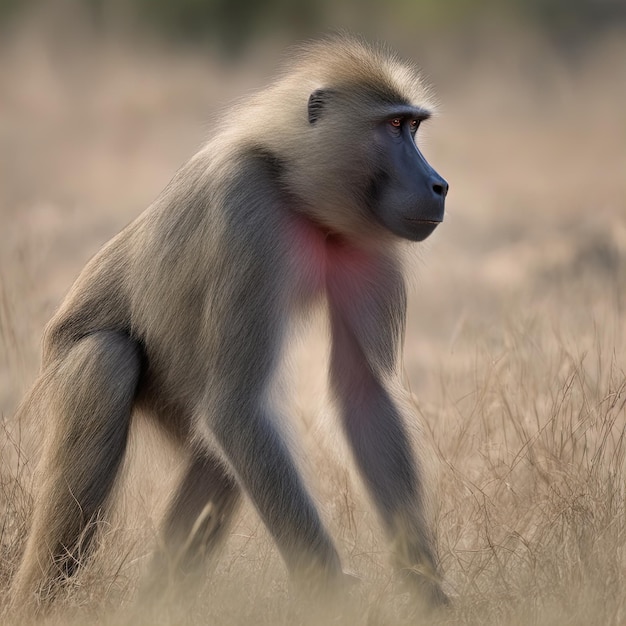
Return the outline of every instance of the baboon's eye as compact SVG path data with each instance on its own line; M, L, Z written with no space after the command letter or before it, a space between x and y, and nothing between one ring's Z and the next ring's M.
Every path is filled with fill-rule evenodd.
M391 120L390 123L394 128L400 128L402 124L402 122L401 118L395 118Z
M410 121L410 131L413 133L415 133L419 127L420 125L420 120L418 120L414 119Z

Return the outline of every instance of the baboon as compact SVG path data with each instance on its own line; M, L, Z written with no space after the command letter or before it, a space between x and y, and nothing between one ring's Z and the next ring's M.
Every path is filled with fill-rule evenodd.
M384 49L345 35L302 46L275 82L226 112L214 137L178 172L153 204L103 248L86 266L45 331L42 373L24 405L44 422L46 433L32 527L12 591L15 601L28 603L73 573L89 546L95 520L105 513L125 451L133 414L137 409L152 417L188 457L188 466L164 521L163 546L181 573L212 552L227 530L243 489L255 506L295 580L315 576L326 584L343 579L339 556L299 476L291 452L274 419L270 391L290 320L324 298L328 312L331 338L329 384L355 462L391 542L396 562L420 593L436 604L446 603L438 574L433 535L424 516L422 478L408 438L398 394L401 347L405 330L406 292L401 257L402 241L422 242L443 219L448 185L427 162L414 142L419 125L431 115L428 93L415 70Z

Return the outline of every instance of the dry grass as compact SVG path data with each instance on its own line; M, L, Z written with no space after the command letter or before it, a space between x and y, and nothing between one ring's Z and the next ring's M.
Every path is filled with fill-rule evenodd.
M565 62L539 43L513 36L490 50L459 54L439 48L429 68L445 104L441 117L427 129L426 154L451 184L448 218L419 256L405 354L407 376L422 420L442 565L455 606L430 624L620 624L626 620L626 446L626 82L618 80L626 50L618 37ZM267 67L247 61L245 70L223 68L200 56L140 50L113 44L50 39L33 29L3 43L0 66L0 412L0 622L12 623L6 612L8 586L24 540L30 505L32 468L37 458L37 428L13 418L18 401L36 374L41 330L85 260L150 202L180 163L201 143L209 111L262 79ZM174 453L144 429L137 430L118 512L102 526L97 554L66 591L45 623L294 624L282 564L251 508L245 508L216 571L192 603L163 602L156 611L137 614L131 602L145 559L154 545L159 517L179 466ZM293 413L304 440L306 467L347 566L365 578L347 599L341 624L407 624L402 593L389 569L377 525L345 458L323 396L325 345L316 326L295 352ZM228 114L216 116L216 123L228 123Z

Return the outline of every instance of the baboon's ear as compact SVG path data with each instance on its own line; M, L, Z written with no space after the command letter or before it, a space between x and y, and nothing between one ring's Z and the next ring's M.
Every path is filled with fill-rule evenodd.
M308 102L308 117L310 124L316 123L321 117L324 109L332 93L332 91L328 89L320 88L311 93Z

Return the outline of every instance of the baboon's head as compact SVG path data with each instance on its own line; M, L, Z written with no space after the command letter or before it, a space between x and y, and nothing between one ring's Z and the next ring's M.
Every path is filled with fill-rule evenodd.
M443 219L448 184L426 161L416 144L419 125L430 117L433 109L426 89L415 70L382 48L374 48L352 38L340 37L316 43L301 50L283 77L270 88L270 100L274 104L272 137L266 135L275 152L285 165L284 179L290 190L302 200L308 213L329 228L352 233L373 232L373 224L398 237L418 242L428 237Z
M296 110L291 110L297 144L291 143L291 158L287 159L290 185L329 227L353 229L371 228L372 220L396 236L418 242L428 237L443 219L448 184L426 161L416 144L419 126L431 116L433 109L428 92L415 69L382 48L374 48L354 39L342 37L320 42L304 48L294 61L292 70L284 79L291 91L298 90Z

